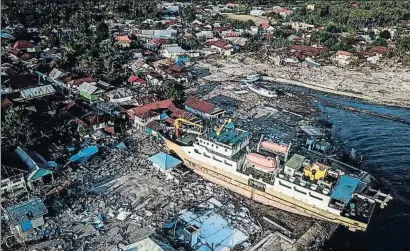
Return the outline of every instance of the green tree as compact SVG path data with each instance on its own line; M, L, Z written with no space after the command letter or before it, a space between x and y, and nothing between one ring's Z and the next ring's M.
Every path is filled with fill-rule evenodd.
M380 33L379 37L387 40L391 38L391 35L389 31L388 30L384 30Z
M109 28L107 24L103 22L102 22L98 24L97 29L97 41L98 43L104 40L109 38Z
M407 58L409 57L408 53L410 50L410 37L406 36L399 36L399 37L397 40L397 45L395 50L397 55L401 57L407 56Z
M168 79L164 81L159 91L159 93L162 98L175 100L176 101L180 101L183 97L185 93L184 92L184 86L180 83L174 80Z
M6 112L3 120L1 129L2 135L2 143L1 143L3 150L12 150L18 146L25 147L33 144L35 131L33 122L28 118L29 112L20 106L13 108L9 108Z
M380 37L376 39L372 44L372 45L377 46L382 46L387 47L388 45L388 43L386 39L382 38L381 39Z

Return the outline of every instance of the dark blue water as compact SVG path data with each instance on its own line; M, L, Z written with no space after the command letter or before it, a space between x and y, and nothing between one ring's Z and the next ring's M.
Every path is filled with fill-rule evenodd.
M367 231L363 233L359 232L353 233L341 227L326 245L325 250L343 251L348 250L366 250L377 251L410 250L410 125L364 114L349 112L340 109L323 106L319 103L322 98L335 103L373 111L378 113L392 115L410 122L410 109L368 104L355 100L330 97L318 94L318 106L322 112L321 116L333 124L332 132L335 139L347 150L354 148L359 155L364 154L364 163L363 168L380 181L382 190L391 194L394 198L385 209L376 209Z

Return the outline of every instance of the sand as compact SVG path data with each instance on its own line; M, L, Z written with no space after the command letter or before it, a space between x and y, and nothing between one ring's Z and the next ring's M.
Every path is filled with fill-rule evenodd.
M207 59L199 63L203 67L208 67L211 74L204 79L211 81L218 81L239 80L247 75L257 73L265 75L264 79L293 85L301 86L329 93L357 98L374 103L406 107L410 107L410 72L404 68L388 66L381 66L377 68L364 67L350 68L344 68L329 65L327 66L313 67L309 66L305 63L299 63L293 66L275 65L272 63L249 57L240 59L244 55L236 55L227 59L218 58L212 59Z
M268 23L269 21L270 20L265 17L259 17L248 15L241 15L231 14L227 14L226 16L231 19L242 21L246 21L251 20L255 22L255 24L259 26L260 24L264 23Z

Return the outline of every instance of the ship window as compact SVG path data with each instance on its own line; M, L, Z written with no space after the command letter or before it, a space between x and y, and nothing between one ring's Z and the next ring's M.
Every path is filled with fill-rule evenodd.
M306 195L307 193L298 189L295 187L294 188L295 191Z
M216 144L216 149L218 149L218 146Z
M280 185L285 187L289 189L292 189L292 187L285 184L280 181L279 182Z
M216 158L214 156L213 159L219 162L221 162L223 161Z
M198 154L202 154L196 149L194 149L194 152Z
M248 182L249 186L250 186L261 191L265 191L266 185L260 182L256 181L252 179L249 179Z
M314 195L313 194L309 192L309 194L312 198L323 201L323 199Z
M227 152L229 150L225 148L225 152Z
M204 151L203 155L208 158L211 158L211 156L208 156Z
M225 160L224 163L229 166L232 166L232 164L231 164Z

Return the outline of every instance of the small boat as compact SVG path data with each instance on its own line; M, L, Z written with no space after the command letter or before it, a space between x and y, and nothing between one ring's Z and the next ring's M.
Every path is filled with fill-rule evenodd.
M316 67L322 66L320 65L322 64L318 63L311 58L309 57L308 57L304 59L306 60L304 61L309 62L307 63Z
M247 76L247 79L246 80L250 82L254 82L260 80L261 78L261 76L256 74L251 75Z
M245 94L249 92L246 90L234 90L233 92L236 94Z
M247 85L250 91L251 90L253 92L262 96L270 98L277 97L277 95L274 91L270 91L264 88L256 86L252 84L251 85Z

